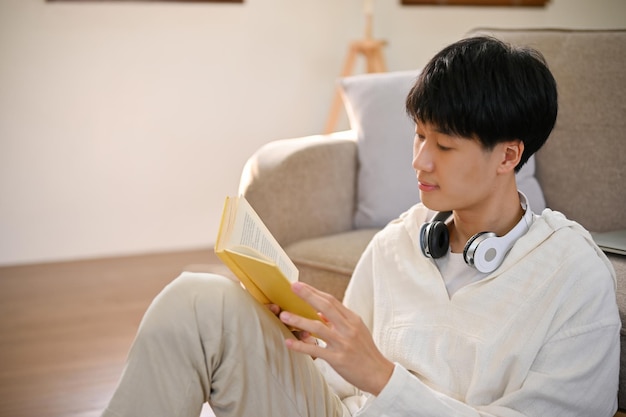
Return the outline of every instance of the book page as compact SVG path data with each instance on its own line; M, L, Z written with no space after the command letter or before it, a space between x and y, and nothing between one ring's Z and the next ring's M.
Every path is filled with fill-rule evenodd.
M276 264L290 282L294 282L298 280L298 271L296 267L282 248L271 234L260 218L247 201L243 197L237 198L237 214L232 236L237 238L237 242L231 242L236 245L239 252L254 256L260 253L268 260ZM256 252L251 252L244 250L250 248Z

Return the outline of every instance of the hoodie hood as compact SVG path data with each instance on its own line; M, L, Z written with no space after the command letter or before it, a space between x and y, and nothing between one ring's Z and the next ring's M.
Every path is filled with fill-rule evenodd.
M494 277L504 272L510 267L523 259L530 253L546 242L554 238L557 234L565 236L556 240L567 239L583 239L593 250L602 261L611 275L616 288L616 274L610 261L594 241L590 233L578 223L565 217L561 212L545 209L541 215L535 215L529 230L526 234L516 241L512 248L506 256L503 262L489 277ZM434 212L428 209L420 203L414 206L391 223L403 224L411 239L416 250L421 254L419 233L411 232L420 229L421 225L433 217Z

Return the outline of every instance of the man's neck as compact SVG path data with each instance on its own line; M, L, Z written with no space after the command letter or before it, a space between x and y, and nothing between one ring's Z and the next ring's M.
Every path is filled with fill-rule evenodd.
M450 232L450 245L453 253L462 253L466 243L473 235L482 232L493 232L498 236L503 236L516 226L524 214L524 210L521 205L517 188L504 194L499 194L497 198L493 198L482 205L473 209L453 211L453 222L448 225Z

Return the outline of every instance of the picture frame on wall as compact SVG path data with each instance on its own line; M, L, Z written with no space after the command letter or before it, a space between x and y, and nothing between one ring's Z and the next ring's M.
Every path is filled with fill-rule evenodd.
M245 0L46 0L46 2L136 2L167 2L190 3L243 3Z
M517 6L540 7L545 6L550 0L401 0L401 5L439 5L476 6Z

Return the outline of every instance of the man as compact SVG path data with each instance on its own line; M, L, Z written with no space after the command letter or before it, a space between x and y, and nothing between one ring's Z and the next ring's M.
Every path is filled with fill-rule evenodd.
M413 163L423 204L418 204L377 234L358 263L342 304L329 295L299 282L292 289L319 312L323 321L313 321L255 303L243 290L228 280L213 275L183 274L158 296L144 317L122 379L105 415L129 416L133 415L196 416L203 401L209 401L217 416L588 416L611 417L615 411L619 363L619 318L615 298L615 275L611 265L581 226L550 210L534 217L524 196L517 191L514 174L543 144L553 128L557 112L556 84L541 55L532 50L512 47L492 38L478 37L460 41L442 50L425 66L407 99L407 110L416 122ZM297 338L277 322L274 312L284 324L302 330ZM316 343L309 335L314 333L323 343Z

